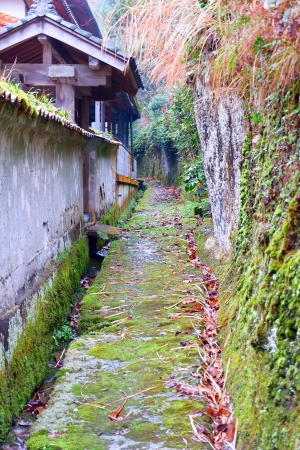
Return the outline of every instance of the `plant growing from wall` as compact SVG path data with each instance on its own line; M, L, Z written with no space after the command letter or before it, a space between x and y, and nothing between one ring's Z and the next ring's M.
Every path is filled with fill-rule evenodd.
M16 95L18 100L23 103L23 107L29 110L33 116L37 117L39 115L39 111L42 107L42 109L55 114L63 118L63 119L70 120L70 112L62 108L57 108L54 104L55 100L47 95L45 91L41 91L37 90L36 91L30 90L26 92L23 89L21 83L16 83L10 79L2 76L0 79L0 94L5 91Z

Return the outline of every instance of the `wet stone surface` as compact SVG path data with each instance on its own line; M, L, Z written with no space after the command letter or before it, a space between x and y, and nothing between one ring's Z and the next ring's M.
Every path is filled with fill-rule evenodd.
M194 449L208 448L203 444L194 441L188 413L201 410L200 398L180 394L175 387L182 382L194 387L200 381L192 375L200 365L198 332L202 327L200 315L191 308L187 300L200 294L196 284L201 283L201 273L190 264L187 257L185 234L198 223L194 218L185 217L174 190L156 186L150 186L136 209L135 213L124 229L120 240L114 241L95 282L88 290L82 306L79 326L83 334L71 343L48 406L33 425L27 447L31 450L51 449L74 450L160 449L165 450L181 448Z

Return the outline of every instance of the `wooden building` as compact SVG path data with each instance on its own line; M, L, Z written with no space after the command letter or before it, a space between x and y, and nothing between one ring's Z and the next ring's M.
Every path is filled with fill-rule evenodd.
M131 147L132 137L132 122L139 117L139 110L134 98L139 88L143 87L134 58L128 56L112 47L103 47L101 33L86 0L33 0L19 0L15 2L0 0L0 43L0 69L13 72L12 77L17 81L21 82L24 89L45 90L49 96L55 98L57 107L70 111L70 118L83 128L88 129L92 122L97 130L111 132L120 139L127 148Z

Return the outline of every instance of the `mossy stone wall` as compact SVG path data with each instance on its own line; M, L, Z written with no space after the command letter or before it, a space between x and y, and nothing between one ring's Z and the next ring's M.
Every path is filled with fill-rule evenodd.
M225 365L230 360L228 388L232 395L235 414L239 421L238 436L238 449L253 450L294 450L300 448L300 277L300 189L299 154L300 150L299 127L299 104L290 97L285 100L276 99L265 106L267 113L254 122L248 119L248 132L244 141L241 174L241 206L239 227L234 236L234 253L231 268L227 267L221 302L220 320L223 341L229 339L224 351Z
M157 148L152 148L154 149L149 149L141 155L137 157L138 173L138 177L145 177L152 178L156 180L160 181L165 184L169 184L178 185L179 183L178 176L179 178L179 172L178 165L177 154L173 151Z
M62 322L69 314L74 291L79 285L80 278L86 266L88 259L88 248L86 240L81 238L69 251L65 251L61 258L51 263L45 274L45 281L41 285L38 291L23 305L23 309L19 316L19 321L14 320L10 325L10 332L13 337L14 346L5 351L1 343L0 400L0 440L4 438L14 417L23 409L35 388L39 386L44 377L47 365L52 352L54 341L52 336L54 328L59 328Z

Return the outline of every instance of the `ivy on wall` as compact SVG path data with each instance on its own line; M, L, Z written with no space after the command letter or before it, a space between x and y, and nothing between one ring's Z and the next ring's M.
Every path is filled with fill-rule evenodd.
M178 86L168 92L158 93L154 94L151 98L143 103L142 117L136 126L134 140L134 150L137 157L150 153L155 149L164 149L168 151L176 153L178 159L180 163L181 181L184 185L187 191L192 191L200 195L206 191L206 184L200 148L200 143L195 121L192 90L190 86L186 85L182 86Z

